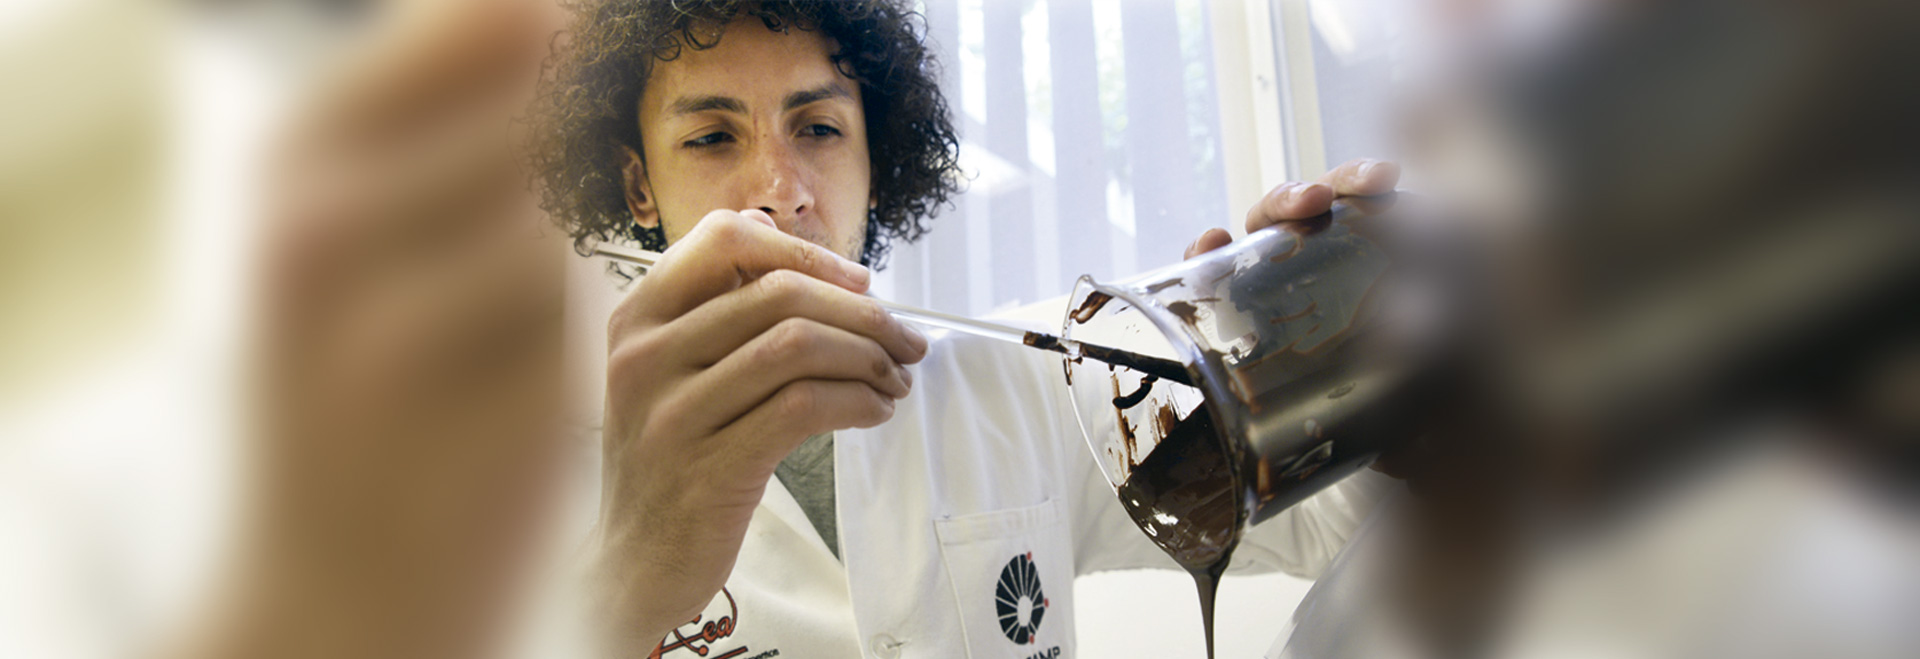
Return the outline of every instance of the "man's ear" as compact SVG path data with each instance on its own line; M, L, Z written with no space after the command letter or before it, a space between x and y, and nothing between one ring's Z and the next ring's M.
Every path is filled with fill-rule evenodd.
M646 171L646 166L642 157L632 147L624 147L626 161L622 169L625 200L636 223L643 228L655 228L659 226L660 218L656 201Z

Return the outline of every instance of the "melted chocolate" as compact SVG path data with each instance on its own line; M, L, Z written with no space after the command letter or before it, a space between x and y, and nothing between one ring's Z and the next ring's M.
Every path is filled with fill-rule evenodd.
M1147 375L1155 376L1163 380L1194 386L1193 380L1188 374L1186 366L1180 362L1082 342L1079 346L1079 355L1116 366L1130 368ZM1022 343L1035 348L1071 355L1065 343L1055 336L1038 332L1029 331L1024 334Z
M1135 392L1114 398L1112 402L1116 408L1122 410L1129 409L1140 404L1150 394L1153 384L1158 378L1153 375L1147 375L1140 383Z
M1096 291L1089 294L1078 308L1069 315L1076 323L1085 323L1091 320L1094 315L1112 299L1110 295Z
M1176 301L1166 305L1167 310L1190 325L1192 325L1198 322L1198 308L1192 303L1185 301Z
M1165 437L1131 473L1117 491L1124 508L1149 538L1193 576L1199 594L1209 658L1213 656L1213 611L1218 582L1238 542L1241 525L1230 464L1207 408L1203 405L1173 425Z
M1067 350L1058 337L1048 334L1038 332L1028 331L1023 336L1023 344L1043 350L1059 352L1065 354Z
M1183 283L1183 278L1173 278L1148 285L1145 290L1149 294L1157 294L1166 289Z
M1131 368L1144 374L1158 377L1159 379L1191 386L1196 386L1193 380L1188 373L1186 365L1180 362L1091 344L1082 343L1079 350L1083 356L1117 366Z

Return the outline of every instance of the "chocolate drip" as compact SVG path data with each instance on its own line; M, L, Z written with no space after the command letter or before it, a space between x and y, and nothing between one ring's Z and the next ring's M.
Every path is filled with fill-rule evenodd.
M1241 522L1230 465L1208 409L1203 405L1176 423L1167 435L1131 473L1117 491L1125 510L1149 538L1194 577L1200 599L1209 658L1213 656L1213 609L1218 583L1238 542Z
M1135 392L1114 398L1113 405L1120 410L1129 409L1140 404L1151 392L1153 383L1157 380L1157 376L1147 375L1140 383Z

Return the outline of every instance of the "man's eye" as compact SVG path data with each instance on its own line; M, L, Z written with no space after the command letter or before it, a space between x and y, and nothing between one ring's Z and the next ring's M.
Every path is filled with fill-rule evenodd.
M697 148L717 145L731 140L731 136L723 132L713 132L687 141L683 143L684 146Z
M812 124L803 129L802 135L812 137L824 137L841 135L841 131L834 127L823 124Z

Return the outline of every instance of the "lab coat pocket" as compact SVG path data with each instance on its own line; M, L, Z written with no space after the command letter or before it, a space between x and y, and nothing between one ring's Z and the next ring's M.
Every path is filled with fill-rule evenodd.
M968 657L1056 659L1073 656L1073 616L1071 606L1073 559L1063 502L1055 498L1034 506L934 520L935 528L964 629Z

